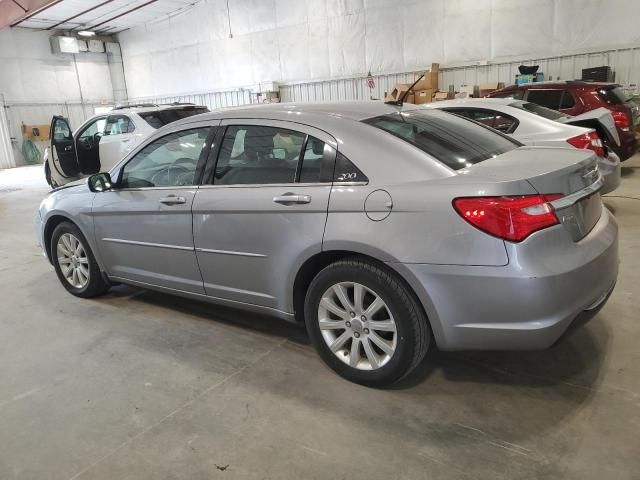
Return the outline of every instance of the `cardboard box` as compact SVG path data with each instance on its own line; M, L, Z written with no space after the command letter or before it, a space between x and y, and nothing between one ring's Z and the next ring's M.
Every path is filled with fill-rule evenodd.
M397 101L411 86L411 84L407 84L399 83L400 84L395 84L390 94L384 97L385 102L393 101ZM406 101L409 96L407 95Z
M415 91L415 103L418 104L430 103L432 100L433 96L436 91L436 89L427 89L423 90L419 90Z
M491 82L487 83L481 83L479 87L480 89L480 97L483 97L492 92L504 88L505 86L504 82Z
M21 130L23 139L30 139L36 141L44 141L50 139L50 125L48 124L31 125L21 124Z
M414 91L421 90L437 89L438 87L439 63L432 63L431 70L423 72L416 72L414 75L414 81L418 79L421 74L424 74L424 77L414 86Z
M448 98L449 93L447 92L439 91L435 93L433 99L435 101L447 100Z

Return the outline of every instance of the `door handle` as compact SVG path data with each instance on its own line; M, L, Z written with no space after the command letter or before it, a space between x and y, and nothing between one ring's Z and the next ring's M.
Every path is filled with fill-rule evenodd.
M126 139L121 140L121 143L125 143L130 141L131 140L130 138L126 138Z
M307 204L311 203L311 195L300 195L289 193L285 194L280 196L276 196L273 198L273 202L285 205L302 204Z
M72 150L72 146L70 145L69 145L65 147L64 150L65 151L70 151Z
M186 201L185 197L172 195L168 196L160 199L159 202L163 204L168 205L184 204L187 202Z

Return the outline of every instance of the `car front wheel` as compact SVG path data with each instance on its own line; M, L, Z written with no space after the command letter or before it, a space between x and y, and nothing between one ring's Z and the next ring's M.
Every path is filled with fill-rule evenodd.
M425 356L429 346L431 334L425 314L407 285L396 274L385 267L369 261L357 258L339 261L330 265L321 271L312 282L307 293L305 305L305 317L307 329L314 346L323 360L340 375L352 381L369 386L383 386L395 382L413 370Z
M55 269L59 279L68 292L76 296L84 298L94 297L106 293L110 286L105 280L86 240L78 228L70 222L61 222L54 230L51 240L51 253Z

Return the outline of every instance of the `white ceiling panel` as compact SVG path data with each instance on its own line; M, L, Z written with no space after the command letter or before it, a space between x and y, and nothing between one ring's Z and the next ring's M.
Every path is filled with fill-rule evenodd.
M47 29L68 31L93 30L99 33L112 34L162 18L170 16L189 8L199 0L63 0L19 24L20 27L46 30Z

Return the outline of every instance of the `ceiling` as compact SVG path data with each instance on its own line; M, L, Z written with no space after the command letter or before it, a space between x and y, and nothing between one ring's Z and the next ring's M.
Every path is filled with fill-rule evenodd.
M171 15L188 8L198 0L62 0L52 2L49 7L44 8L34 15L20 22L17 26L35 29L73 31L90 30L100 34L113 34L164 17Z

